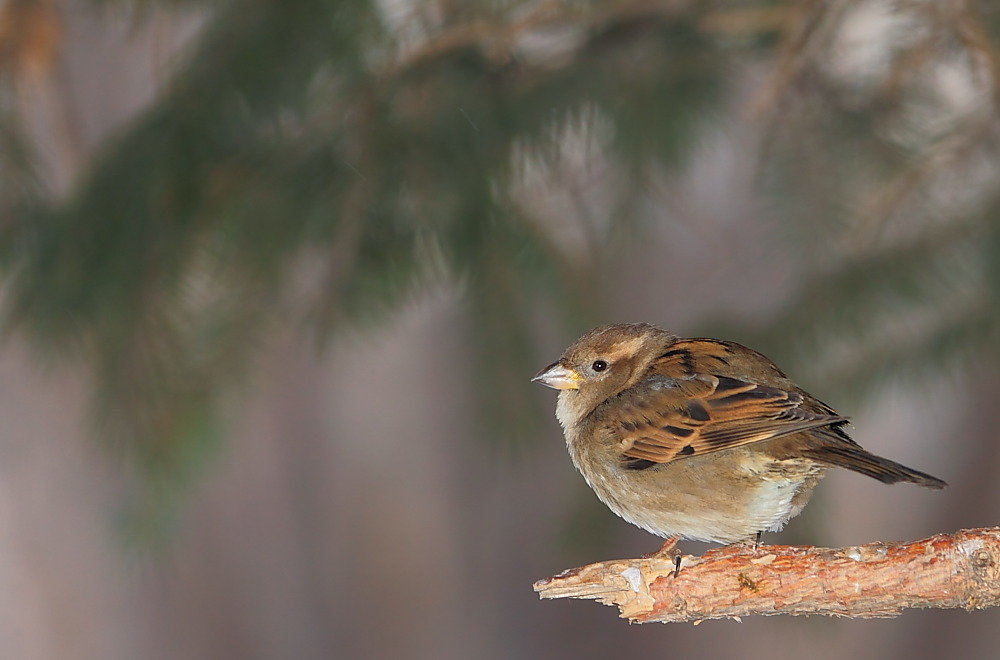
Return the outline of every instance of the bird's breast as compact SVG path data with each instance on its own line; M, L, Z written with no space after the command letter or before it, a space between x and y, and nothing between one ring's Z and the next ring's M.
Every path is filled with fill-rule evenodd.
M625 468L616 447L570 440L568 446L573 462L600 499L614 512L626 520L662 538L675 535L696 540L729 543L751 538L759 531L779 529L802 509L823 470L813 463L804 461L777 461L756 448L739 448L696 457L687 458L639 470Z

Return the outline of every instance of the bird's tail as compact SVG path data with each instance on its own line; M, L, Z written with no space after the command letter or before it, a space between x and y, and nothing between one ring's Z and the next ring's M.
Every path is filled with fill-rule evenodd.
M900 482L908 482L934 489L944 488L947 484L942 480L925 473L912 469L893 461L873 454L858 446L845 443L838 443L807 450L807 454L813 459L826 464L845 468L868 476L888 484Z

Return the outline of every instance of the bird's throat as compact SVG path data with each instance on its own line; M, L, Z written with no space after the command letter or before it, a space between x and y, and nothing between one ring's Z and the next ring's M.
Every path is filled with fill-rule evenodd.
M556 417L563 429L568 431L582 418L586 411L581 411L580 408L583 401L577 390L562 390L557 397L556 413Z

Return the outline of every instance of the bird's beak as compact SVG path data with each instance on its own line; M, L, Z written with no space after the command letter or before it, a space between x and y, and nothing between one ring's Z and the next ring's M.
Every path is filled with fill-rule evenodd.
M582 379L581 375L574 370L564 366L557 361L552 364L547 366L532 378L532 382L537 382L557 390L566 390L579 389L579 384Z

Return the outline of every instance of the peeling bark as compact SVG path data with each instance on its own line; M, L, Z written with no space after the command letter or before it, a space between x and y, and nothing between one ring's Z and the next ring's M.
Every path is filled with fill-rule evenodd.
M908 608L952 608L979 609L1000 604L1000 527L959 531L904 544L875 543L838 549L803 546L764 546L732 545L708 551L700 557L683 555L680 573L674 577L674 563L668 555L655 555L647 558L604 561L574 569L534 583L541 598L586 598L618 606L621 616L633 622L699 622L706 619L735 618L749 615L818 614L856 618L892 618Z

